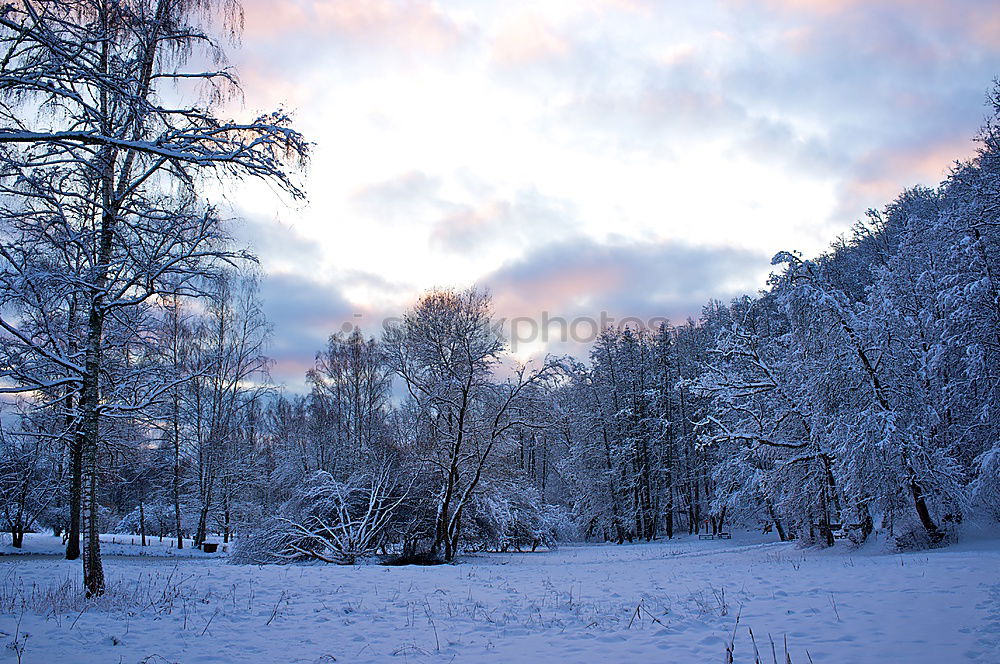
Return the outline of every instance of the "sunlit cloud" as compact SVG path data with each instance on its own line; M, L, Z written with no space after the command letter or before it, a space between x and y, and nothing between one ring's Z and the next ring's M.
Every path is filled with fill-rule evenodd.
M440 53L459 45L466 37L466 30L440 9L436 3L419 0L289 0L278 2L252 0L246 4L246 36L248 40L261 39L286 39L346 40L371 48L388 48L414 52Z
M525 66L552 59L567 57L572 49L568 39L559 33L538 14L526 13L507 19L499 28L492 45L492 56L495 62L503 66Z

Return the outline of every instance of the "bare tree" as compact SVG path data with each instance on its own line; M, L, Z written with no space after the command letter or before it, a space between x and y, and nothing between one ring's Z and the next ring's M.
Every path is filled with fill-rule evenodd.
M425 294L401 323L389 329L386 335L392 366L405 382L410 395L419 406L420 416L426 419L425 459L440 476L435 538L431 548L434 554L443 549L444 558L450 561L456 555L460 537L463 511L476 490L496 450L510 441L510 435L519 427L531 425L520 409L530 392L529 387L541 381L553 369L548 365L536 371L524 366L516 367L507 381L495 381L494 374L506 344L493 325L491 297L486 293L471 289L463 292L440 290Z
M195 364L206 368L192 377L188 384L188 425L192 431L191 454L197 474L196 485L199 511L194 543L200 546L208 534L209 516L215 506L220 489L225 499L226 485L240 468L233 451L240 439L239 431L254 401L265 391L269 360L263 353L271 331L257 298L258 282L254 276L228 273L215 280L215 292L209 301L208 311L195 333L198 339L194 349Z
M331 470L335 461L349 471L363 464L366 456L378 451L386 432L386 415L391 384L392 371L386 362L385 351L375 339L365 340L358 328L347 335L338 333L330 337L326 349L317 354L314 368L307 373L307 378L312 385L312 400L314 407L321 408L326 425L326 433L333 449L321 449L318 467Z
M36 412L34 418L23 415L17 417L18 425L11 430L0 420L0 510L6 530L11 533L14 548L22 548L25 533L31 528L54 500L61 480L58 448L59 440L52 432L51 422L55 419L51 411Z

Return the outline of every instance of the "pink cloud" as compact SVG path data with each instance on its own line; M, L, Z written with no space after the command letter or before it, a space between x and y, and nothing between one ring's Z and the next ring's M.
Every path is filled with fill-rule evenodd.
M775 9L787 11L802 11L817 14L826 15L830 15L842 12L853 8L857 6L867 4L864 0L769 0L765 3Z
M308 105L316 96L317 90L312 86L303 83L293 78L283 76L280 68L269 62L256 59L252 59L242 63L239 69L239 76L242 89L253 95L253 102L266 101L263 105L268 107L276 105L292 109L298 109ZM230 104L231 112L238 116L243 99L236 99Z
M492 57L495 62L504 66L519 66L561 58L567 56L571 49L569 41L563 36L557 33L543 18L536 14L522 14L507 21L499 29L492 44Z
M509 219L511 212L510 202L499 200L489 200L474 208L464 206L446 215L436 223L432 231L431 240L432 244L443 247L466 247L474 244L488 235L498 231L505 221Z
M510 317L530 315L544 311L563 313L587 305L581 300L602 297L620 288L625 278L624 269L616 264L566 266L537 276L531 283L530 289L519 288L516 284L500 283L494 295L495 308L499 314Z
M275 36L297 30L309 23L309 15L304 4L296 1L282 2L272 2L268 0L249 0L244 3L245 22L244 27L244 36L250 38Z
M861 159L856 170L864 175L844 182L839 193L838 215L850 218L860 218L867 208L880 208L894 200L904 189L917 185L934 186L943 181L954 162L971 158L975 150L975 144L969 139L946 139L927 145L914 146L908 149L893 148L887 151L872 152Z
M943 2L939 0L765 0L764 5L776 13L799 19L822 21L817 28L841 30L855 26L864 19L879 15L879 22L894 16L903 21L921 24L939 31L958 33L970 37L974 43L994 48L1000 40L1000 4L981 0L957 0L953 2ZM731 4L750 9L757 9L757 3L746 0L730 0Z
M978 43L995 46L1000 43L1000 8L992 14L979 17L972 26L972 35Z
M645 11L651 9L649 0L595 0L595 4L597 8L608 8L618 10L634 12Z
M454 21L434 3L425 0L299 0L290 2L274 3L267 0L250 0L246 9L246 35L250 38L267 39L295 34L336 36L361 44L411 52L443 53L461 44L466 35L465 29Z
M368 0L362 1L334 0L316 3L316 12L321 21L326 21L337 30L361 40L422 51L443 52L459 44L462 39L462 30L433 4L416 0L407 0L401 3L390 0Z

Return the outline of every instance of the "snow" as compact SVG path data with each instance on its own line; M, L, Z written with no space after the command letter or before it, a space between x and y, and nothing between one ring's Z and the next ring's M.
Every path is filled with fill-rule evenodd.
M1000 539L989 536L940 550L905 554L882 553L877 542L857 551L840 542L831 550L802 549L757 535L736 533L733 540L702 541L691 536L647 544L564 546L552 552L466 555L457 564L428 567L387 567L372 565L233 566L219 556L184 558L109 556L106 562L111 592L95 605L78 598L80 563L37 555L0 557L0 641L10 645L20 633L24 663L182 662L188 664L223 662L533 662L556 658L560 662L722 662L735 626L735 662L754 662L751 628L763 662L772 662L770 637L780 663L786 636L791 662L1000 662ZM0 662L17 662L13 648L0 649ZM76 588L45 594L68 579Z
M218 539L220 552L213 554L207 554L195 548L191 539L185 538L184 543L185 548L180 550L176 549L176 539L166 538L161 540L157 537L147 537L147 545L143 548L140 536L124 534L101 534L101 549L104 556L146 556L200 558L220 558L224 548L229 548ZM0 556L12 556L36 554L41 555L61 556L65 551L65 545L61 538L43 534L27 534L21 550L11 546L9 536L0 535ZM208 537L206 541L213 542L216 538Z

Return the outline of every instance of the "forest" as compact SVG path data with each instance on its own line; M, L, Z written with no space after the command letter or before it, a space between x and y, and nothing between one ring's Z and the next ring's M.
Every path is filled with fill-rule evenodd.
M860 545L878 529L904 550L947 546L968 519L1000 520L1000 83L992 88L974 159L955 164L937 188L914 187L863 218L822 255L809 257L779 246L766 290L728 302L708 301L699 318L653 328L609 327L582 358L548 356L520 365L509 355L486 287L432 289L377 335L337 331L316 355L305 395L283 392L269 381L268 340L281 333L265 317L255 257L233 240L233 224L211 203L213 192L239 181L258 182L293 200L305 197L300 181L312 146L280 109L246 122L229 121L218 111L240 83L224 65L224 33L235 32L243 17L226 3L214 26L198 1L48 0L0 7L0 391L6 396L0 421L0 525L19 548L26 533L48 530L64 538L66 559L82 559L87 594L105 592L100 533L126 533L196 546L216 537L232 545L231 562L259 564L315 560L348 565L371 555L395 562L451 562L462 552L536 550L567 541L635 542L742 527L772 531L780 538L826 548L842 537Z

